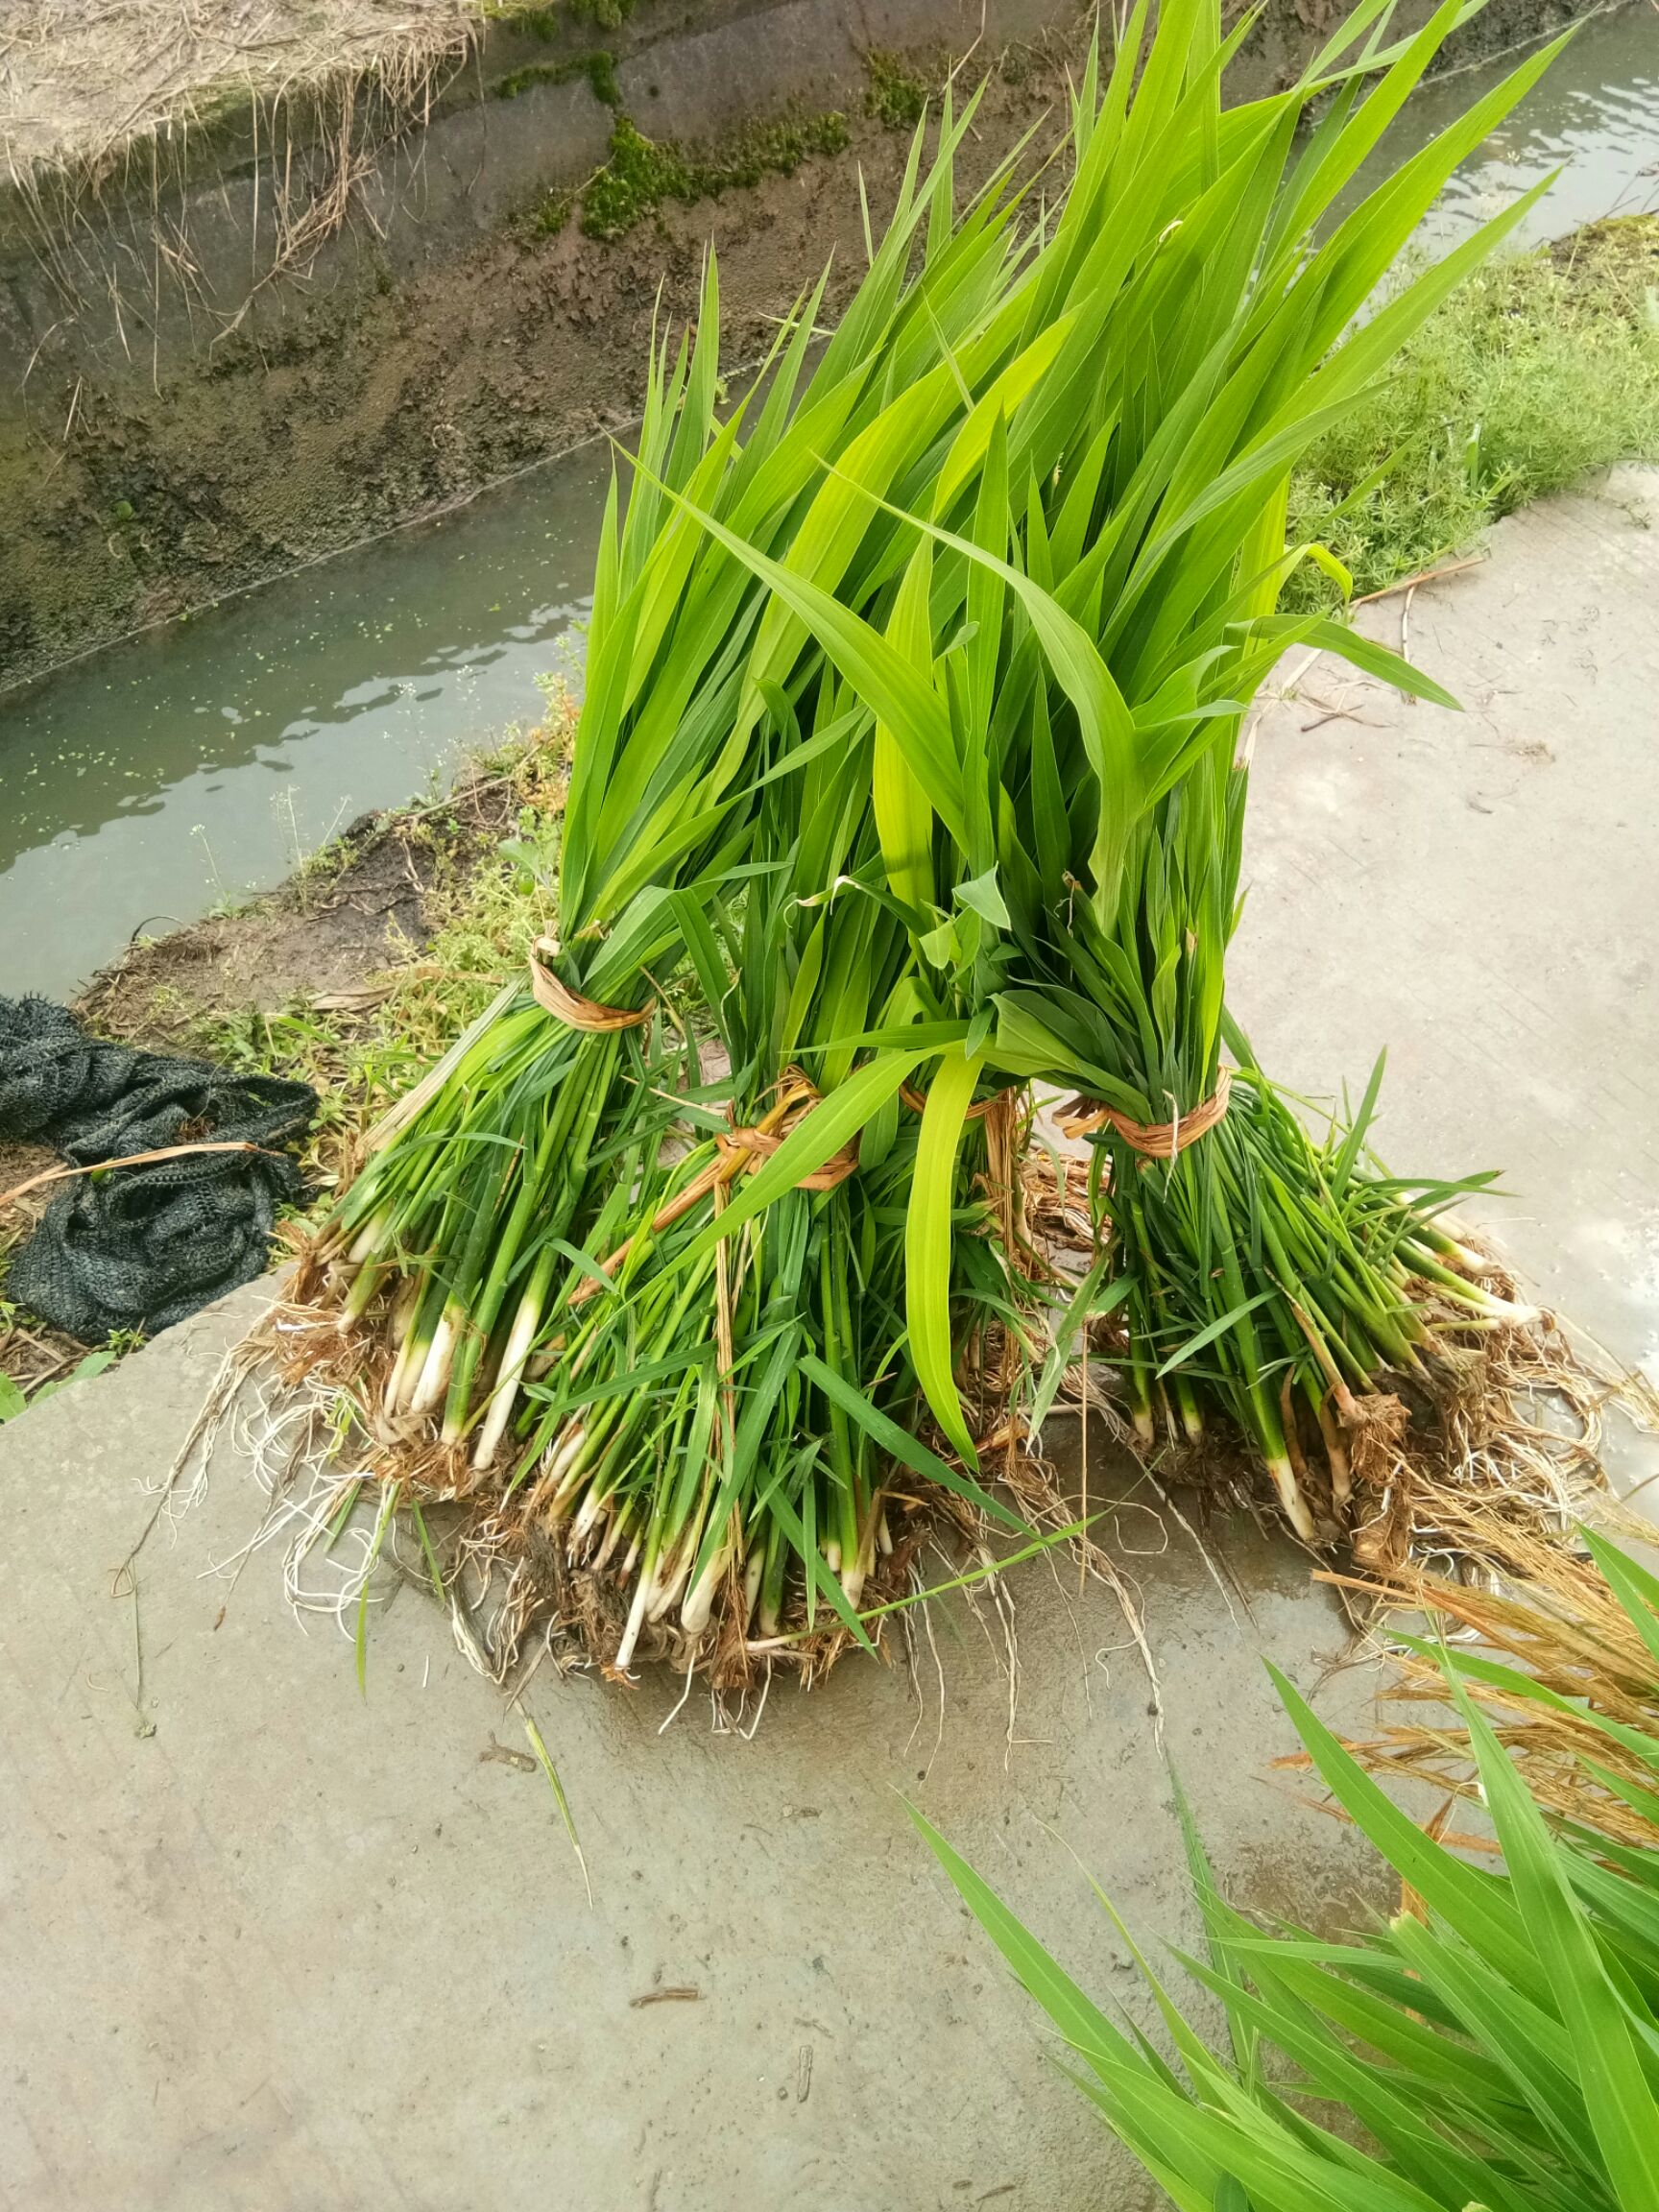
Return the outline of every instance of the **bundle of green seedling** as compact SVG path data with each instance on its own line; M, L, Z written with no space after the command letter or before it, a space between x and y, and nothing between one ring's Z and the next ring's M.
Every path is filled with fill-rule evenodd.
M395 1115L313 1253L301 1294L337 1317L347 1347L331 1364L352 1383L393 1477L448 1496L499 1482L564 1508L580 1483L594 1483L593 1513L614 1486L635 1429L615 1410L573 1424L546 1411L548 1372L570 1373L578 1321L588 1388L601 1366L597 1345L638 1339L642 1255L660 1239L637 1234L670 1120L695 1114L681 1079L692 1044L662 1014L678 972L709 996L714 969L767 903L780 870L836 917L830 943L877 960L862 939L878 906L833 901L841 854L813 842L828 779L848 785L847 851L868 807L869 718L853 700L832 711L819 646L682 507L723 515L745 543L769 544L857 607L880 604L894 525L873 502L935 452L955 453L984 435L979 397L1029 380L1015 293L1033 242L1015 239L1006 168L955 214L951 159L973 112L945 120L925 180L919 136L893 222L841 325L807 373L820 289L791 320L748 397L722 421L716 412L717 299L710 266L696 340L670 371L657 355L625 521L613 492L599 556L587 687L563 829L559 902L565 945L541 947L529 988L507 994ZM859 1584L887 1530L875 1506L874 1436L899 1433L873 1399L902 1401L907 1358L879 1272L856 1343L845 1312L825 1317L813 1355L866 1382L853 1410L802 1404L797 1377L777 1418L798 1440L827 1435L835 1447L835 1514L820 1516L797 1450L800 1597L810 1621L824 1573ZM654 1606L684 1564L693 1625L706 1619L716 1568L755 1560L791 1503L785 1482L757 1543L703 1499L698 1559L685 1561L685 1514L641 1534L632 1569ZM873 1212L863 1188L825 1210L864 1253L894 1219L892 1193ZM670 1427L652 1448L731 1452L731 1419L704 1431ZM768 1075L733 1070L761 1127L767 1086L790 1076L781 1060ZM636 1554L619 1499L607 1525L612 1558ZM807 826L806 873L787 859L784 822ZM853 1004L853 982L831 964L836 1014ZM814 1243L815 1279L847 1287L843 1258L827 1270ZM839 1579L831 1596L850 1630L862 1637ZM657 1317L693 1310L677 1286ZM776 1589L761 1609L768 1623L783 1618ZM830 946L813 939L803 956L830 962Z
M971 485L945 472L903 512L908 616L878 629L709 516L704 523L805 622L894 742L877 765L877 806L891 896L905 907L921 974L936 981L932 1022L876 1038L877 1061L928 1045L938 1058L910 1205L906 1296L914 1364L942 1429L973 1461L948 1358L949 1189L966 1103L984 1080L1037 1080L1077 1092L1071 1128L1097 1140L1090 1184L1102 1238L1066 1323L1116 1313L1134 1408L1147 1435L1161 1415L1197 1435L1209 1406L1225 1412L1260 1454L1299 1533L1320 1534L1323 1502L1310 1495L1309 1454L1324 1449L1331 1505L1347 1504L1351 1455L1366 1474L1404 1418L1385 1379L1429 1368L1440 1338L1512 1325L1518 1313L1472 1279L1434 1216L1485 1177L1405 1183L1383 1173L1365 1147L1377 1081L1354 1119L1315 1142L1257 1067L1224 1007L1224 953L1238 919L1250 703L1287 649L1326 649L1410 692L1451 704L1433 684L1342 624L1272 612L1296 563L1330 555L1283 541L1286 475L1308 445L1373 385L1404 340L1527 211L1529 194L1368 317L1356 321L1449 175L1539 77L1554 50L1538 54L1338 221L1331 210L1457 21L1456 0L1398 50L1378 52L1388 8L1367 1L1295 87L1238 108L1220 107L1220 72L1247 25L1223 41L1215 0L1171 0L1149 38L1139 9L1102 91L1092 68L1075 104L1075 181L1031 275L1030 318L1054 342L1041 377L994 425Z
M560 862L561 948L417 1092L323 1238L310 1286L337 1309L395 1472L509 1496L565 1531L565 1557L610 1583L616 1656L666 1623L697 1650L779 1643L825 1615L847 1636L885 1537L886 1461L950 1483L990 1511L961 1385L963 1345L1020 1334L1012 1209L986 1238L985 1108L1033 1080L1079 1093L1071 1120L1098 1139L1091 1186L1101 1243L1059 1331L1112 1315L1142 1428L1224 1411L1261 1453L1299 1530L1316 1532L1303 1442L1324 1444L1334 1505L1346 1496L1348 1442L1389 1426L1383 1377L1425 1364L1436 1328L1505 1323L1432 1217L1463 1185L1395 1182L1365 1150L1376 1084L1352 1122L1316 1143L1254 1065L1224 1010L1223 961L1238 912L1250 702L1286 649L1321 647L1424 696L1436 687L1336 621L1272 612L1295 563L1330 555L1283 543L1286 482L1300 453L1370 387L1407 336L1526 212L1528 197L1364 321L1356 320L1446 178L1548 64L1541 54L1338 221L1331 212L1463 12L1451 0L1416 38L1384 48L1391 0L1368 0L1288 91L1224 109L1220 81L1249 21L1222 39L1216 0L1167 0L1151 34L1139 8L1103 82L1093 59L1074 100L1070 186L1020 231L1008 166L956 216L950 104L925 178L919 133L896 215L844 322L807 373L819 291L785 326L765 373L722 421L712 268L694 347L656 356L625 520L608 509ZM902 1441L918 1388L959 1466ZM695 1067L699 1030L728 1051L723 1090ZM690 991L677 1037L663 1008Z
M798 778L768 787L740 906L722 895L685 924L718 1069L677 1100L692 1143L673 1157L646 1134L613 1185L593 1238L599 1267L572 1259L548 1317L561 1350L555 1368L528 1389L536 1413L518 1446L505 1506L563 1545L567 1575L585 1580L584 1616L606 1621L600 1646L623 1672L644 1649L691 1665L713 1629L709 1670L718 1687L746 1684L763 1654L813 1666L829 1641L870 1643L859 1603L902 1586L917 1479L954 1493L975 1513L1019 1527L1010 1510L916 1436L917 1391L902 1304L903 1232L920 1126L902 1095L815 1168L766 1188L766 1168L825 1097L844 1097L858 1036L907 1000L908 936L884 898L869 804L870 719L830 680L821 686L813 746L786 715L776 736L783 759L805 760ZM994 1200L1013 1163L989 1161L993 1123L958 1167L951 1322L957 1352L970 1329L1013 1344L1031 1291L1009 1272ZM728 1238L722 1219L747 1185L745 1224Z
M559 886L562 948L549 948L535 985L509 995L398 1110L322 1240L317 1257L347 1323L375 1315L393 1286L400 1395L389 1412L448 1405L448 1441L470 1434L485 1396L498 1400L501 1306L533 1303L537 1242L583 1227L588 1165L609 1146L613 1100L646 1076L652 1018L664 982L686 959L681 917L741 884L754 826L756 767L767 707L749 669L765 594L676 511L668 495L684 492L765 544L787 549L804 527L835 528L819 493L827 457L853 460L891 384L913 385L1007 281L1013 257L1003 184L997 180L954 228L935 222L951 190L947 148L922 189L911 175L889 235L835 336L807 373L821 287L789 321L745 400L720 420L718 283L710 262L694 344L652 349L647 405L625 519L614 481L604 519L589 637L589 669L565 812ZM921 274L907 277L906 262L924 224L928 242ZM786 681L796 657L785 641L773 672ZM469 1360L456 1364L461 1337L473 1339ZM413 1398L400 1394L412 1369L421 1375Z
M1207 1403L1224 1411L1262 1456L1297 1531L1311 1537L1322 1515L1307 1464L1320 1451L1335 1517L1348 1507L1350 1463L1395 1431L1396 1407L1382 1378L1426 1373L1438 1342L1519 1318L1466 1272L1466 1255L1434 1217L1487 1177L1405 1183L1382 1171L1365 1149L1382 1064L1352 1120L1317 1142L1261 1070L1224 1006L1224 954L1237 921L1249 761L1244 721L1257 686L1287 649L1322 646L1422 697L1445 694L1351 632L1274 615L1279 591L1296 563L1323 550L1284 544L1286 474L1309 440L1372 383L1408 334L1527 211L1523 200L1363 323L1353 325L1453 167L1485 137L1550 62L1538 54L1338 222L1326 214L1458 19L1444 7L1361 102L1350 78L1303 134L1303 89L1224 118L1190 61L1183 84L1159 72L1156 41L1134 102L1163 108L1162 144L1188 143L1205 182L1173 233L1142 266L1117 322L1134 337L1108 349L1090 418L1077 428L1070 496L1094 506L1075 563L1046 548L1046 581L1099 651L1129 805L1097 811L1094 848L1063 843L1051 798L1057 781L1078 821L1075 742L1044 707L1024 789L1011 792L1041 895L1023 902L1020 984L1000 996L997 1039L1008 1065L1074 1086L1085 1095L1071 1121L1095 1141L1090 1189L1110 1241L1099 1284L1127 1327L1126 1370L1139 1425L1149 1436L1160 1417L1198 1434ZM1080 174L1121 204L1132 195L1125 150ZM1215 12L1202 0L1186 10L1197 53L1219 38ZM1179 747L1168 722L1195 715Z

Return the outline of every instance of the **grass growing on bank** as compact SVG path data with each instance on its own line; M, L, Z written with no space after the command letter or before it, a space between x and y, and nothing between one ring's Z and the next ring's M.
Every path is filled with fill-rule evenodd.
M584 79L600 104L617 109L622 103L615 58L609 50L601 48L556 63L531 63L507 74L493 84L491 96L498 100L510 100L541 84L560 85Z
M864 108L869 115L890 129L910 131L920 122L930 94L929 84L899 56L881 49L870 49L865 58L868 84Z
M1323 439L1292 479L1288 522L1290 541L1323 541L1352 572L1357 596L1384 588L1470 547L1501 517L1623 459L1659 459L1659 216L1633 216L1596 223L1550 248L1497 262L1466 283L1409 344L1385 388ZM1331 589L1320 571L1305 564L1284 604L1309 604Z

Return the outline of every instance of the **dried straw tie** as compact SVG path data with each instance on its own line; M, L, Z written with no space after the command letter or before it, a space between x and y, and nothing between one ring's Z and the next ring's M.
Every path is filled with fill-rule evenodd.
M718 1209L725 1189L740 1174L775 1153L788 1135L821 1098L816 1088L801 1070L790 1068L780 1081L778 1101L755 1127L733 1125L716 1138L717 1158L654 1216L643 1234L654 1237L671 1225L712 1191ZM856 1136L823 1166L798 1180L793 1188L817 1191L832 1190L857 1170L858 1145ZM630 1238L599 1263L604 1276L613 1278L633 1248L635 1238ZM602 1286L590 1276L578 1285L568 1300L571 1308L583 1303Z
M716 1139L720 1158L652 1221L653 1232L669 1225L709 1190L775 1153L806 1111L818 1102L821 1094L801 1070L791 1067L780 1081L778 1103L756 1127L733 1126ZM556 941L546 937L537 940L529 959L532 992L538 1003L572 1028L599 1035L643 1024L651 1009L626 1010L603 1005L569 990L545 962L558 955ZM856 1170L858 1152L855 1139L821 1167L800 1180L794 1188L815 1190L832 1190ZM622 1256L620 1252L603 1263L607 1273Z
M724 1180L746 1168L752 1168L778 1150L801 1116L798 1112L785 1126L776 1131L760 1127L734 1127L715 1140L723 1161L732 1164ZM855 1138L817 1169L799 1179L793 1188L815 1191L827 1191L834 1189L855 1172L858 1165L858 1147ZM813 1092L806 1105L816 1103L818 1094Z
M1143 1124L1106 1105L1075 1097L1062 1113L1059 1125L1068 1139L1090 1135L1109 1124L1135 1152L1148 1159L1172 1160L1221 1121L1228 1108L1233 1070L1221 1067L1214 1094L1175 1120L1158 1124Z
M543 937L536 941L529 958L531 991L538 1003L571 1029L590 1034L606 1034L642 1025L650 1017L650 1005L632 1011L595 1002L568 989L546 963L556 957L559 948L553 939Z
M1016 1094L1012 1089L1006 1089L969 1106L965 1118L969 1120L984 1119L1005 1101L1013 1098ZM921 1114L927 1104L926 1095L907 1084L902 1084L899 1094L902 1102L913 1111Z
M469 1051L515 1000L521 985L510 979L486 1008L469 1024L421 1079L382 1115L360 1141L363 1159L382 1150L423 1111ZM651 1005L636 1010L605 1006L566 988L548 964L559 954L556 940L543 936L536 941L529 956L529 983L536 1001L568 1028L581 1033L605 1034L640 1026L650 1018Z
M63 1180L199 1154L249 1153L276 1159L286 1156L248 1141L222 1140L186 1142L83 1165L58 1166L38 1173L0 1194L0 1210L38 1188Z

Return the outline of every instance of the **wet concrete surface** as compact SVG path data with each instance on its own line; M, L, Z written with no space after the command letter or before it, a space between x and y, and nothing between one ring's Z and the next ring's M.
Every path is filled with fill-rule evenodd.
M147 1511L136 1483L159 1478L251 1292L88 1389L65 1394L0 1438L7 1775L0 1800L8 1977L0 1994L0 2039L12 2084L0 2107L0 2203L20 2208L491 2207L689 2212L805 2191L840 2212L972 2205L1139 2209L1159 2200L1052 2065L1053 2047L911 1829L903 1799L923 1807L1094 1990L1135 2001L1135 1977L1069 1845L1150 1942L1194 1936L1151 1683L1110 1596L1037 1565L1013 1582L1011 1609L941 1601L909 1667L849 1661L810 1696L779 1683L753 1740L711 1732L709 1699L653 1678L633 1695L542 1675L528 1694L577 1820L593 1903L519 1721L458 1654L435 1607L411 1590L373 1623L366 1698L332 1623L302 1635L285 1607L276 1553L258 1553L231 1589L209 1570L247 1540L257 1500L227 1452L202 1506L154 1537L137 1563L144 1686L135 1697L133 1606L109 1582ZM1258 1662L1268 1649L1310 1690L1342 1651L1345 1627L1292 1548L1239 1517L1206 1534L1240 1589L1225 1600L1197 1549L1168 1518L1132 1503L1118 1518L1117 1547L1144 1609L1164 1737L1234 1893L1336 1928L1364 1911L1368 1864L1355 1839L1262 1767L1293 1741ZM1351 1671L1326 1688L1326 1711L1359 1719L1371 1678ZM1095 1449L1090 1485L1098 1500L1130 1479Z
M1056 2070L1050 2042L908 1827L905 1795L936 1820L1094 1991L1141 2000L1073 1850L1150 1943L1193 1937L1165 1752L1185 1779L1224 1882L1242 1901L1338 1929L1380 1901L1363 1849L1267 1767L1293 1743L1259 1662L1269 1651L1339 1728L1365 1721L1376 1681L1341 1660L1345 1625L1293 1547L1237 1516L1207 1527L1210 1563L1169 1516L1126 1504L1112 1538L1142 1602L1162 1708L1110 1595L1035 1562L1008 1578L1012 1623L988 1599L941 1601L908 1669L850 1661L811 1696L775 1690L754 1741L712 1731L709 1704L650 1680L634 1695L540 1676L528 1697L567 1790L592 1882L592 1900L517 1720L457 1654L434 1608L411 1592L374 1623L363 1697L344 1635L289 1615L273 1551L225 1578L260 1504L232 1443L200 1503L140 1554L138 1613L110 1584L227 1342L257 1303L252 1291L0 1431L0 1941L13 1969L0 1984L0 2205L35 2212L268 2212L275 2207L696 2212L804 2191L839 2212L996 2204L1013 2212L1142 2212L1157 2197ZM1505 523L1488 567L1415 596L1411 648L1470 704L1460 721L1313 669L1263 725L1237 1001L1276 1070L1313 1089L1392 1051L1382 1145L1400 1167L1507 1162L1513 1190L1503 1232L1549 1293L1634 1358L1651 1325L1653 997L1648 854L1656 812L1653 475ZM1114 1471L1095 1455L1091 1494L1105 1497ZM1397 638L1400 605L1371 616Z
M1397 1173L1446 1175L1499 1168L1504 1193L1476 1203L1544 1298L1659 1381L1659 932L1652 891L1659 776L1659 469L1624 469L1580 493L1538 504L1500 525L1485 565L1361 611L1364 628L1415 660L1462 702L1459 714L1418 703L1324 659L1264 713L1257 735L1245 870L1251 895L1229 966L1229 997L1266 1066L1287 1085L1324 1095L1345 1080L1358 1100L1380 1047L1389 1054L1376 1145Z

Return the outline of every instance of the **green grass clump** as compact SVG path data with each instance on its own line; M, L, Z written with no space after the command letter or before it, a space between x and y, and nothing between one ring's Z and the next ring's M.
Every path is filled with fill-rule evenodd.
M880 49L871 49L865 58L869 82L865 102L866 113L892 129L913 129L922 117L929 92L925 81L893 54Z
M1659 2200L1659 1978L1652 1936L1659 1908L1659 1850L1654 1849L1659 1581L1614 1545L1584 1532L1603 1587L1584 1618L1527 1608L1544 1634L1527 1671L1455 1647L1412 1642L1455 1713L1500 1857L1474 1860L1425 1833L1325 1727L1276 1669L1273 1677L1312 1764L1341 1809L1401 1881L1403 1907L1391 1922L1334 1942L1288 1925L1261 1928L1224 1899L1183 1804L1181 1808L1205 1944L1174 1957L1224 2013L1226 2036L1204 2039L1138 1949L1134 1955L1158 2008L1173 2059L1092 2001L921 1815L912 1814L962 1897L1065 2040L1073 2075L1104 2120L1186 2212L1649 2212ZM1549 1684L1566 1663L1567 1692Z
M689 204L737 187L753 186L768 174L791 175L807 156L837 154L850 142L846 118L837 112L827 113L749 128L704 158L686 155L673 140L652 141L624 113L618 113L612 134L609 161L580 192L547 202L536 220L543 232L559 229L578 204L583 232L601 239L617 239L670 201Z
M1494 264L1464 285L1407 346L1386 386L1322 439L1291 480L1289 541L1322 541L1352 570L1357 596L1420 573L1475 543L1493 521L1621 459L1659 459L1659 217L1635 216L1599 223L1551 248ZM1331 588L1318 570L1305 564L1283 604L1312 604Z
M617 238L659 208L665 199L688 201L698 196L691 190L691 168L671 140L660 144L647 138L626 114L619 114L611 133L610 159L580 195L583 229L587 234L603 238Z

